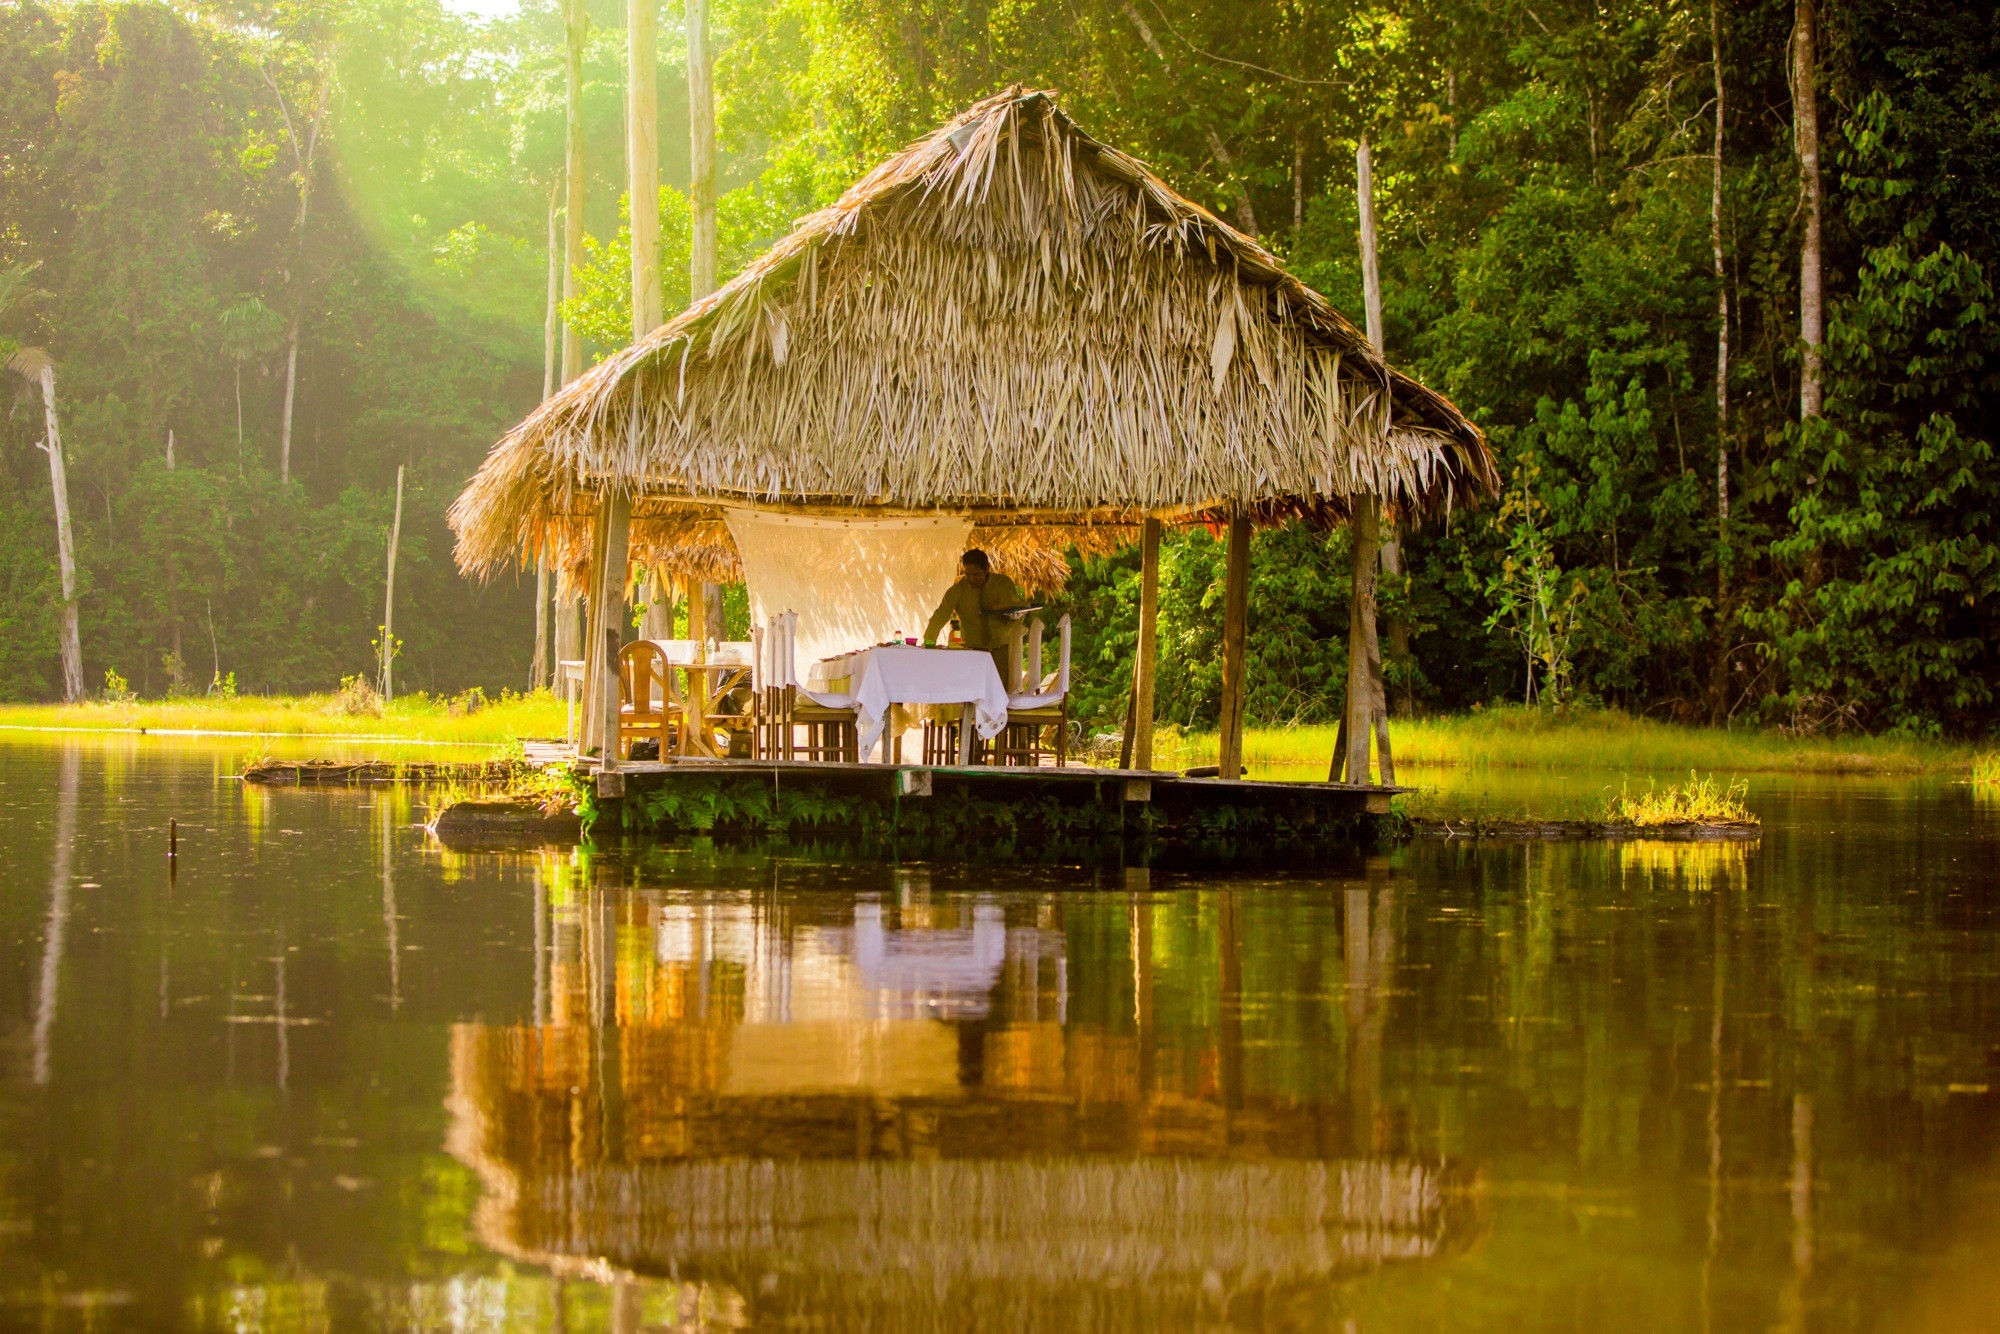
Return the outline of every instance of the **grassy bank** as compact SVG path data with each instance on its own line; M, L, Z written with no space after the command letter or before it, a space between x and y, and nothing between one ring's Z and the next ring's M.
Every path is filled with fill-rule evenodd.
M0 705L0 730L46 730L232 733L280 736L376 738L439 743L501 744L520 738L563 736L566 712L561 701L547 691L489 702L410 696L385 705L357 700L350 694L85 703L74 705Z
M1771 732L1688 727L1604 711L1554 715L1515 706L1456 715L1391 722L1392 745L1398 765L1685 773L1689 770L1786 773L1924 773L1970 769L1979 746L1897 737L1790 737ZM1314 726L1283 729L1251 729L1245 737L1245 761L1255 771L1284 771L1287 777L1309 768L1323 775L1336 740L1334 727ZM1214 734L1166 734L1156 744L1158 764L1180 768L1216 763L1217 752Z
M1789 737L1767 732L1686 727L1606 711L1555 715L1514 707L1435 718L1395 720L1391 737L1399 765L1561 771L1796 773L1932 773L1976 771L1988 783L2000 778L2000 759L1987 747L1895 737ZM547 691L490 701L410 696L386 705L348 694L85 703L77 705L0 705L0 734L10 729L234 733L302 737L342 737L487 744L564 735L566 714L562 702ZM1291 777L1322 776L1334 746L1335 728L1309 726L1251 730L1245 738L1246 761L1254 772ZM1184 769L1217 761L1215 735L1164 731L1156 739L1156 764Z

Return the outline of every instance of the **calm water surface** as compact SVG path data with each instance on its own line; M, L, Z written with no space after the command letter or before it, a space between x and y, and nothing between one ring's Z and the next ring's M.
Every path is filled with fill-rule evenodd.
M428 840L410 794L247 790L231 780L242 749L128 740L0 744L0 1326L63 1329L1185 1328L1695 1330L1996 1328L2000 1315L2000 808L1951 783L1826 780L1754 783L1762 846L1412 846L1314 878L1207 880L1174 875L825 865L688 848L626 856L446 854ZM164 859L168 817L181 822L179 874Z

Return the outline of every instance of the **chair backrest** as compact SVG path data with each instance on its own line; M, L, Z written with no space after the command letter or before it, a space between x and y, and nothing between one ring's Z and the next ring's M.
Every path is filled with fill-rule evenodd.
M659 645L652 641L639 640L625 645L619 652L620 705L631 707L636 715L650 715L654 712L653 687L658 681L664 693L667 687L667 660Z
M776 618L779 634L779 640L774 674L775 684L782 688L795 687L799 684L796 671L795 648L797 613L788 609Z
M1056 652L1056 671L1035 689L1041 691L1050 679L1057 683L1053 694L1070 694L1070 618L1064 616L1056 625L1056 641L1058 645Z
M1069 692L1071 683L1071 655L1072 629L1070 616L1066 614L1058 621L1059 649L1059 663L1056 678L1056 693L1066 696Z
M1025 692L1039 691L1043 675L1044 639L1044 625L1042 619L1037 615L1029 621L1027 629L1026 670L1021 683L1016 689Z
M767 673L766 664L766 627L753 625L750 638L751 652L751 676L750 683L753 696L761 693L765 686Z

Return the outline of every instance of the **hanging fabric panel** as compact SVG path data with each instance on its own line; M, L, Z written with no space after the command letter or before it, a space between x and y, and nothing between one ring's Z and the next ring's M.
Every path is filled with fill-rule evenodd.
M786 610L797 611L796 668L802 681L815 661L899 635L921 636L927 620L956 576L959 557L966 548L973 525L969 517L845 518L804 516L725 507L725 519L741 558L754 624Z

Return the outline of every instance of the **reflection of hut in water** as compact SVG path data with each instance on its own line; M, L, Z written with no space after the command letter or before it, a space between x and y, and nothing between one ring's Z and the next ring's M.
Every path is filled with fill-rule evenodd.
M1063 932L1009 922L998 905L972 900L913 911L863 898L844 920L795 921L772 903L694 906L637 892L584 921L610 924L606 950L582 932L567 936L578 960L615 958L616 975L586 981L614 993L617 1024L461 1025L453 1031L450 1151L478 1171L487 1190L476 1223L488 1245L536 1262L691 1277L743 1293L756 1320L811 1313L840 1324L951 1317L982 1326L1192 1318L1216 1300L1256 1299L1389 1263L1431 1259L1466 1241L1474 1213L1466 1182L1440 1164L1359 1143L1347 1105L1243 1090L1241 1078L1188 1082L1189 1066L1242 1066L1241 1052L1191 1060L1170 1047L1146 1012L1124 1032L1069 1017Z

